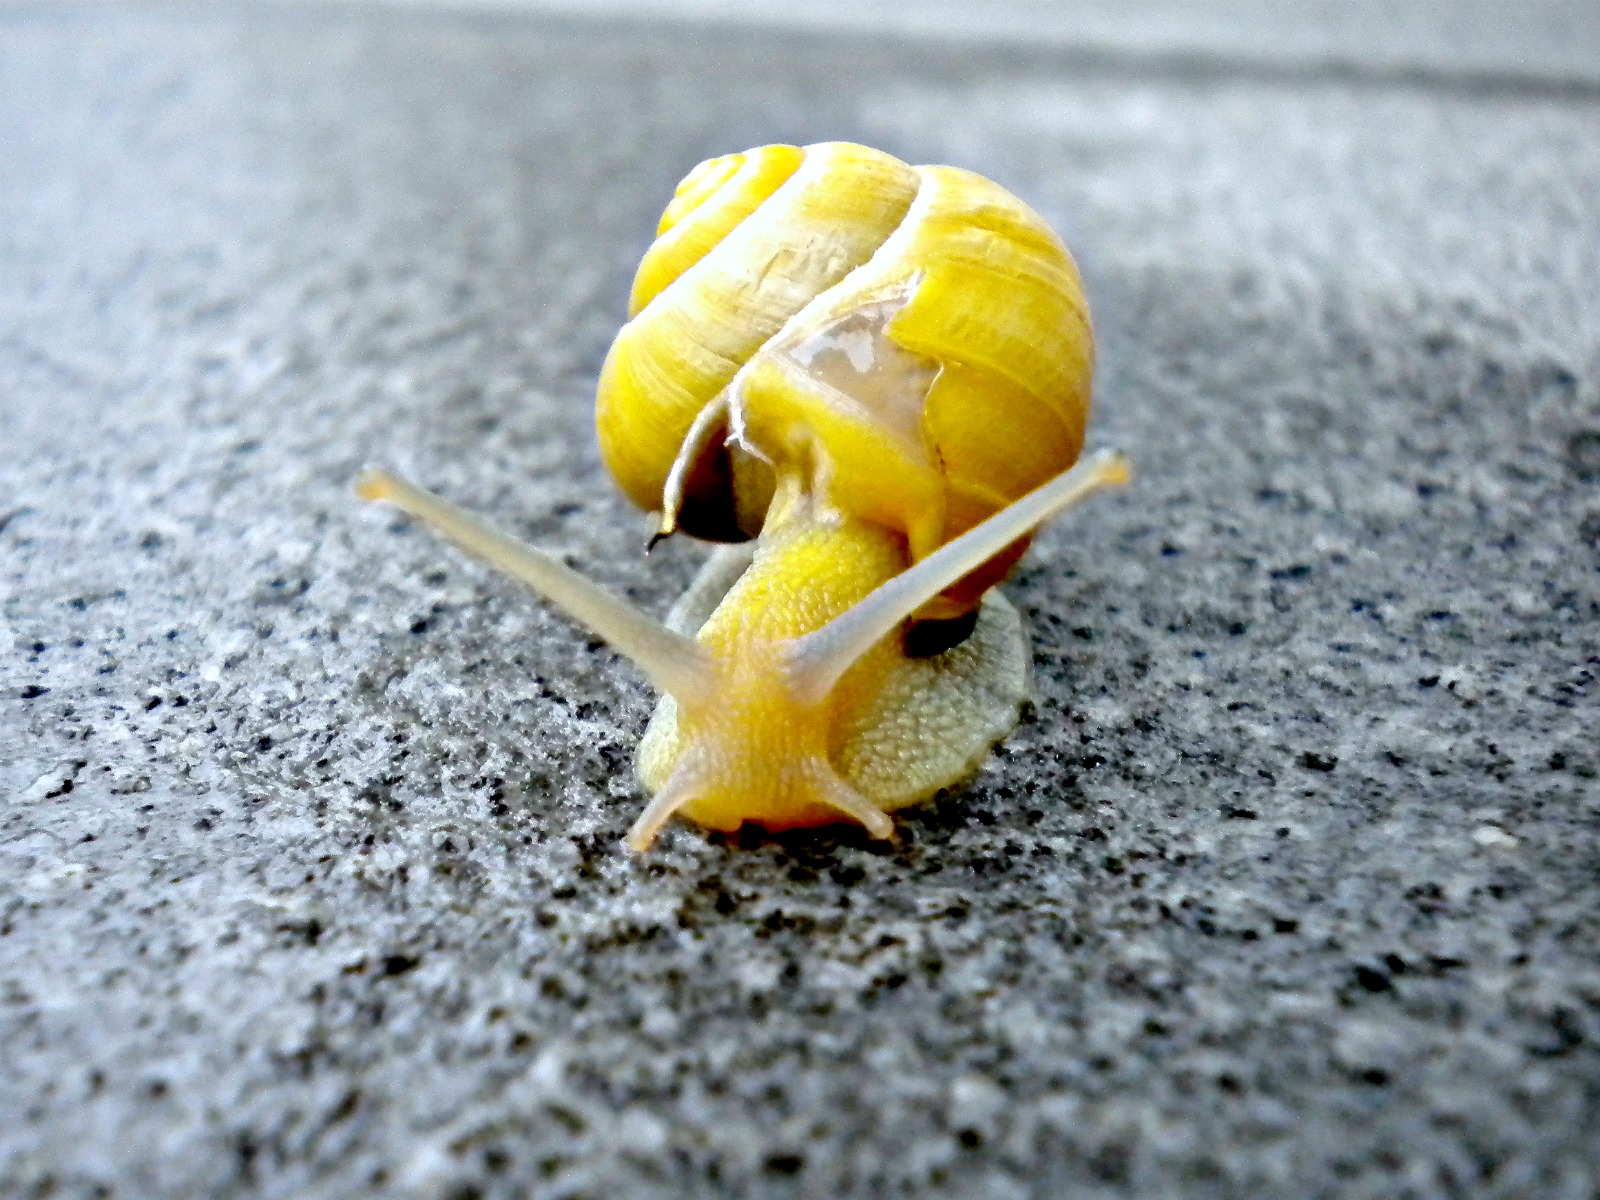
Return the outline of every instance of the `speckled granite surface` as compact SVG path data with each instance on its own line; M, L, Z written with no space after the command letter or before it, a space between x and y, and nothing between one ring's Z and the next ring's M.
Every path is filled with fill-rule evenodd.
M0 556L7 640L0 670L0 1193L7 1196L1543 1196L1600 1195L1600 212L1599 95L1582 87L1134 69L816 37L718 37L417 13L18 9L0 15ZM838 136L987 171L1041 207L1079 252L1095 301L1103 357L1094 441L1125 445L1143 470L1138 487L1045 536L1010 591L1034 627L1037 707L964 793L907 814L893 848L845 832L731 842L676 825L643 863L618 844L639 803L628 764L651 697L615 658L411 526L352 502L355 467L390 460L663 612L696 565L692 546L638 555L647 523L603 482L590 430L590 386L650 227L676 176L701 155L759 142Z

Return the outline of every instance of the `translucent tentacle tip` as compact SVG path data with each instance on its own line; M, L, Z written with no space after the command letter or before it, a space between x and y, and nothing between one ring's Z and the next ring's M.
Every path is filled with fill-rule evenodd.
M379 501L391 498L395 491L395 478L388 471L374 467L365 467L358 473L355 483L355 492L360 499L371 501Z

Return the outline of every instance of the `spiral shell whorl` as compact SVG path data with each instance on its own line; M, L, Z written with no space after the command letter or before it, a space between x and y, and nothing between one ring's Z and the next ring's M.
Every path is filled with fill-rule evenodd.
M629 305L631 319L685 271L696 264L777 190L799 167L804 152L792 146L770 146L744 153L728 155L702 162L679 184L658 225L657 236L637 270Z
M642 262L634 296L649 298L618 335L601 372L596 421L602 453L620 486L644 509L660 508L665 480L695 417L793 314L865 261L899 223L916 190L915 173L896 160L861 147L829 143L808 148L772 147L753 152L724 186L675 223ZM790 175L772 187L790 155L800 159ZM704 243L731 220L732 224L708 247Z
M751 455L723 450L721 436L684 448L698 415L722 398L743 447L776 468L806 471L827 505L904 533L915 560L1071 465L1081 449L1092 370L1092 335L1080 281L1069 253L1042 219L991 180L952 167L913 167L866 147L832 142L805 148L770 146L702 163L682 182L636 275L628 323L618 335L602 372L596 415L602 453L619 484L641 508L660 509L669 473L682 454L695 460L683 500L700 511L736 510L748 534L757 475ZM949 592L923 615L955 615L971 607L1022 553L1019 544ZM723 436L728 425L702 419L701 427Z

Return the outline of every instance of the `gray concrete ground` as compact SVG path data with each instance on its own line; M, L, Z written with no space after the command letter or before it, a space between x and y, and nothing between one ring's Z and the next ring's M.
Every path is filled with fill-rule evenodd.
M1056 0L713 0L377 0L391 5L505 10L546 15L712 21L736 29L815 31L848 36L870 34L1051 49L1106 58L1128 55L1172 69L1225 65L1258 71L1330 71L1377 75L1513 78L1547 87L1567 83L1590 88L1600 82L1600 23L1589 0L1296 0Z
M395 11L25 8L0 13L0 554L7 638L0 681L0 1193L9 1196L1041 1196L1593 1197L1600 1194L1600 311L1600 89L1571 75L1448 69L1447 47L1422 74L1001 47ZM1137 488L1046 534L1009 590L1034 627L1037 706L966 791L908 813L892 848L848 832L726 840L677 825L642 863L618 845L640 802L628 766L651 696L625 664L417 529L351 500L357 465L382 459L583 563L601 580L663 611L695 568L693 546L639 556L646 523L604 481L591 436L591 385L655 215L678 175L700 156L765 141L832 137L984 170L1037 204L1077 248L1094 298L1103 356L1093 441L1126 446L1143 470Z

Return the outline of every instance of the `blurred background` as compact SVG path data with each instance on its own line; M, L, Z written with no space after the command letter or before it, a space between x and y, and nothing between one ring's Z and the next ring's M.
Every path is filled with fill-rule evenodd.
M1272 0L1128 0L971 0L877 0L868 4L835 0L477 0L391 0L400 7L490 9L616 20L667 20L712 25L913 36L1162 56L1212 56L1286 65L1422 71L1497 72L1555 82L1596 82L1600 72L1594 8L1583 0L1540 0L1525 4L1494 0L1315 0L1287 4Z

